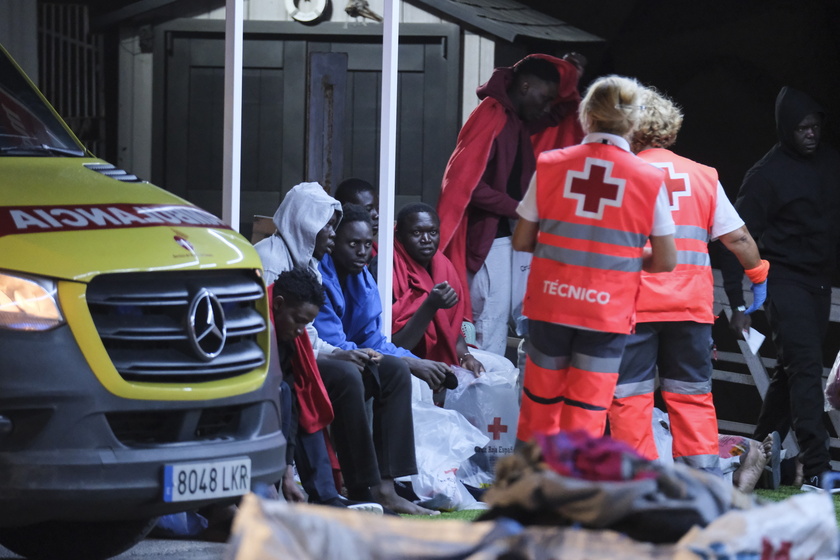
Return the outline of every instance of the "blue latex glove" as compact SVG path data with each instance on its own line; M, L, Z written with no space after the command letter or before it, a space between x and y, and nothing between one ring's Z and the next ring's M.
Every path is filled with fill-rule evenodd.
M757 284L753 284L751 290L753 294L753 302L751 306L743 312L748 315L761 308L766 299L767 293L767 284L766 280L764 282Z

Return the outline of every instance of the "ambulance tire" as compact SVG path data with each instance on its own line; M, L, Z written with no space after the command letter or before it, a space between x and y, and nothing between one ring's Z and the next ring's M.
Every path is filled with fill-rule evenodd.
M131 548L144 538L155 526L157 518L150 519L95 522L50 521L28 526L0 528L0 544L17 554L31 560L63 559L68 560L104 560L117 555Z

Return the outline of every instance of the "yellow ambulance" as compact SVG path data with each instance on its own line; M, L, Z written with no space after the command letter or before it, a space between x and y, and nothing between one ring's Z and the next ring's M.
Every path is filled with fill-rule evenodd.
M278 399L280 373L268 364L270 339L267 300L260 260L250 243L217 217L89 154L5 50L0 46L0 544L31 558L106 558L127 549L146 534L157 516L236 500L256 483L277 483L286 467Z

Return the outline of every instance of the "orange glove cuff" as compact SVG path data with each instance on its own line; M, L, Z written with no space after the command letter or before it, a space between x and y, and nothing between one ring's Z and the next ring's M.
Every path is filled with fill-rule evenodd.
M751 269L745 271L745 273L749 279L753 284L759 284L766 281L770 265L767 260L762 259L759 265Z

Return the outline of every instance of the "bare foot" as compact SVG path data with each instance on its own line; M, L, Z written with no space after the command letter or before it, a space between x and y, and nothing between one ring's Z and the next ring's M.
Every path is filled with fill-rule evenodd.
M751 439L749 450L746 455L742 460L740 467L733 474L733 481L737 489L745 493L752 492L771 456L772 444L772 438L769 436L760 443Z
M375 501L384 507L398 513L416 515L439 515L440 512L422 507L398 495L394 487L393 479L383 479L378 487L374 486L371 490Z
M794 460L795 464L795 476L793 484L794 487L801 487L804 481L804 465L800 461L797 455Z

